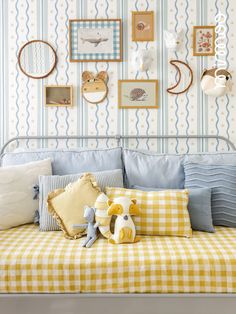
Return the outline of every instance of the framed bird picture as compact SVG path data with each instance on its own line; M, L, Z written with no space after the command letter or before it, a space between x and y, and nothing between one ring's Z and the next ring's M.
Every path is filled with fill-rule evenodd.
M158 80L118 80L118 104L120 109L130 108L132 109L143 108L158 109Z
M75 19L69 21L69 40L70 62L97 62L101 61L118 62L122 61L122 24L121 19Z
M194 26L193 29L193 55L196 56L214 56L215 54L215 37L216 39L215 30L215 26Z
M132 41L154 41L154 12L152 11L133 11L132 14Z

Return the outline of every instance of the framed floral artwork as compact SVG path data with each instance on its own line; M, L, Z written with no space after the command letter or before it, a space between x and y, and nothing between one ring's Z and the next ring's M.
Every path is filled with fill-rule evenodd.
M122 23L121 19L75 19L69 21L69 26L70 62L100 62L104 61L115 62L122 62Z
M131 109L150 108L157 109L158 107L158 80L118 80L118 104L120 109L130 108Z
M215 26L194 26L193 29L193 55L196 56L214 56L215 54Z

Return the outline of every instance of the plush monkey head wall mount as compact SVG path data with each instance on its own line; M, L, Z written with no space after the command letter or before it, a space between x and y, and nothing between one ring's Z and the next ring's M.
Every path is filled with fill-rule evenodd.
M82 75L82 81L83 79L82 88L82 94L85 100L90 103L95 104L101 103L106 97L108 92L107 82L108 80L108 76L107 72L103 71L99 72L95 77L92 72L86 71L84 71Z

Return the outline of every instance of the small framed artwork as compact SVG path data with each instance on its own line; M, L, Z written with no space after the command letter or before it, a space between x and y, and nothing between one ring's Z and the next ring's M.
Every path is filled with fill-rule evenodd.
M119 108L158 108L158 80L119 80L118 85L118 100Z
M152 11L133 11L132 14L132 41L154 41L154 12Z
M194 26L193 29L193 55L196 56L214 56L215 54L215 26Z
M89 19L83 20L79 19L69 20L69 38L70 62L97 62L101 61L118 62L122 61L122 24L121 19Z
M73 105L72 92L72 86L70 85L48 85L50 86L45 86L45 105L48 106L71 106Z

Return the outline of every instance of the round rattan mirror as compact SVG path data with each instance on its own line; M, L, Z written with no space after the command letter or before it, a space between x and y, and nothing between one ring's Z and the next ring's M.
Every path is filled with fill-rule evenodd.
M57 59L56 53L52 46L46 42L41 40L33 40L28 42L22 46L19 52L18 59L19 66L22 72L27 76L31 78L38 79L44 78L48 76L52 72L56 65Z

